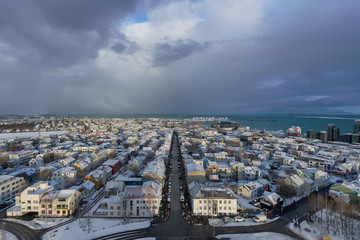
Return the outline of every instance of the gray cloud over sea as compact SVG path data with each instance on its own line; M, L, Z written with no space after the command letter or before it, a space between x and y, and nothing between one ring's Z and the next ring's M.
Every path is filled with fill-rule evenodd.
M326 113L340 114L345 113L360 114L360 33L358 29L360 2L355 0L286 1L282 0L260 0L256 1L240 0L167 1L69 0L56 1L42 0L2 0L0 4L0 114L106 113L214 113L269 112Z

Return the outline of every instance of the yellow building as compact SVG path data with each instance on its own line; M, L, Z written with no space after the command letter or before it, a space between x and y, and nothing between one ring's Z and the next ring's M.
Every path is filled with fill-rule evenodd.
M95 189L98 190L103 184L103 171L98 171L97 170L90 172L86 177L85 175L84 181L88 180L94 183L95 185Z

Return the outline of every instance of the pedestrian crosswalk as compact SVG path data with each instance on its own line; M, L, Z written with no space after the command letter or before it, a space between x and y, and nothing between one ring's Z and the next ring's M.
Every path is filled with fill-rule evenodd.
M281 216L280 219L281 220L284 222L285 222L285 224L289 223L293 220L289 217L285 216Z

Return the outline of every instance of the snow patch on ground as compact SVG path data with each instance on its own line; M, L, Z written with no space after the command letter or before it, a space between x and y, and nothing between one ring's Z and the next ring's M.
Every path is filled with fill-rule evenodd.
M325 232L325 231L321 229L321 225L311 222L304 221L300 223L300 228L294 226L294 223L289 223L288 226L292 231L302 236L306 239L311 240L317 240L321 238L321 236L328 237L332 239L333 240L339 240L348 239L348 237L344 236L341 230L336 231L333 224L337 224L333 222L331 226L330 224L330 230L329 232ZM356 224L356 226L360 226L360 221L356 220L354 220L354 224ZM335 218L335 219L339 221L340 217L336 213ZM323 219L325 220L325 211L327 210L322 210L324 215ZM355 240L360 235L355 235L357 236L353 236ZM336 235L335 235L331 233L336 233ZM320 212L316 213L319 214Z
M265 222L254 222L253 219L248 218L243 222L235 222L232 218L230 222L226 223L224 223L223 219L209 219L209 225L214 226L228 227L241 226L245 226L260 225L266 223L267 223L278 220L280 218L278 217L277 217L273 219L269 219Z
M305 239L310 240L316 240L320 239L321 235L320 230L313 224L309 224L305 221L300 224L301 228L299 228L295 227L293 223L290 223L288 226L292 231L304 237ZM342 240L345 238L341 237L337 237L331 236L331 239L334 240ZM311 232L306 231L305 228L310 230Z
M0 239L3 239L4 236L4 239L9 240L18 240L18 238L13 234L7 231L3 230L1 230L0 233Z
M268 239L285 240L294 239L290 237L282 234L276 233L266 232L262 232L260 233L242 234L224 234L216 236L217 239L225 238L229 238L232 240L261 240Z
M90 218L89 230L88 227L88 218L82 218L64 226L46 233L43 237L43 240L58 240L67 239L86 240L114 233L133 230L146 228L150 226L150 219L131 219L129 223L126 223L124 219L95 218ZM51 237L52 234L55 234L55 236Z
M39 136L39 132L26 132L22 133L0 133L0 139L8 139L23 138L28 138L32 137L35 138ZM67 134L70 132L68 131L52 131L48 132L40 132L40 135L44 137L49 137L52 135L60 135Z

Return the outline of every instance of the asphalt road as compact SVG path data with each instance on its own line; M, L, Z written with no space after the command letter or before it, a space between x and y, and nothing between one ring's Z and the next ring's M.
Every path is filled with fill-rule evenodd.
M9 232L13 234L20 240L40 240L42 235L43 234L39 231L36 231L22 224L14 222L8 221L4 221L4 229Z

